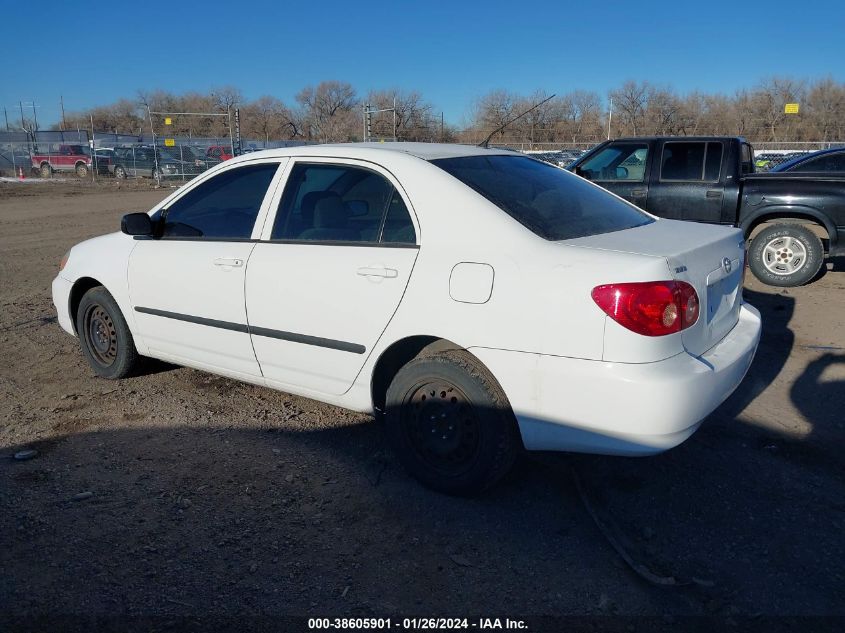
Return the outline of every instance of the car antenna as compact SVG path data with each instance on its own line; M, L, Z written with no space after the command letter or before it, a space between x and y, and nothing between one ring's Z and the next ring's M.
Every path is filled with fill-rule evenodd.
M556 96L556 94L552 94L552 95L534 105L517 116L511 119L490 133L485 140L478 144L477 147L487 148L490 140L495 134L501 131L511 124L529 113Z

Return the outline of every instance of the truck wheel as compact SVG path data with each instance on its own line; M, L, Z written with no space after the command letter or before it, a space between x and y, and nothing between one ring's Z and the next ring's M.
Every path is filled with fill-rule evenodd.
M50 178L52 175L52 169L50 165L45 163L40 166L40 176L43 178Z
M139 364L139 358L132 335L119 308L110 293L101 285L87 291L82 298L75 316L77 329L83 354L98 376L109 379L117 379L125 377L133 372Z
M394 378L386 394L385 425L388 440L403 466L423 484L437 491L455 495L471 495L479 493L493 485L506 474L513 464L520 446L520 440L515 419L507 398L495 379L472 355L464 351L453 351L414 359L401 368Z
M775 224L764 229L754 237L749 254L749 266L754 275L765 284L782 287L795 287L809 282L816 276L823 262L824 252L820 238L807 228L797 224Z
M87 166L81 163L77 165L75 169L76 173L80 178L85 178L88 174L88 170Z
M115 178L123 180L127 178L127 174L125 169L122 165L117 165L114 170L114 174Z
M161 184L164 174L160 167L158 170L154 169L153 169L151 173L151 177L157 184Z

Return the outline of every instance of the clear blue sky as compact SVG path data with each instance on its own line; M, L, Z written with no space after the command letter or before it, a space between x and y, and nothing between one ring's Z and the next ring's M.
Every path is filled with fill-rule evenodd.
M492 89L502 88L526 94L538 89L560 93L582 88L605 94L628 79L645 80L685 93L694 90L729 93L775 74L810 79L828 76L845 82L845 2L764 2L568 2L560 1L407 2L312 0L191 3L185 0L169 2L4 2L0 104L15 112L19 100L38 102L39 125L58 120L60 94L69 112L134 96L139 89L210 91L215 86L236 85L249 100L268 93L291 103L301 87L329 79L349 81L362 95L372 88L418 89L453 124L461 125L475 98Z

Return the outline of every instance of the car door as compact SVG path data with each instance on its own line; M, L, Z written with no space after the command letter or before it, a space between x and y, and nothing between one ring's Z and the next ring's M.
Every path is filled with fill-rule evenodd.
M279 172L279 159L254 161L234 166L203 179L155 214L156 236L152 239L140 239L131 253L128 274L130 297L139 336L155 356L181 364L199 367L237 378L255 378L261 375L250 341L244 299L245 267L255 244L252 238L259 235Z
M665 141L659 154L655 156L655 164L653 168L657 173L648 191L647 210L655 215L666 218L716 223L721 222L724 187L722 173L726 145L720 141Z
M576 169L577 174L592 181L645 210L649 187L650 161L649 145L643 142L622 141L609 144L589 158Z
M246 279L246 300L253 346L267 384L271 386L340 395L348 390L398 307L418 253L417 230L409 202L395 180L386 171L371 164L322 159L297 159L290 167L283 192L278 193L274 220L265 229L265 239L257 244L249 262Z

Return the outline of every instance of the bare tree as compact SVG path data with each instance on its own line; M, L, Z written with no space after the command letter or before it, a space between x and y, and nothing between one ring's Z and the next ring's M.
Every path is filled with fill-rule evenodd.
M356 92L352 85L344 82L334 81L324 81L315 87L308 86L295 96L303 111L307 137L325 142L350 140L355 134L353 127L357 118L351 113L357 105Z

